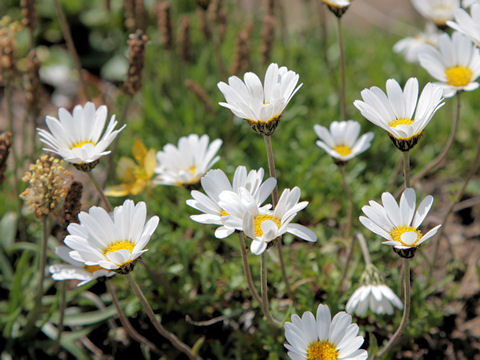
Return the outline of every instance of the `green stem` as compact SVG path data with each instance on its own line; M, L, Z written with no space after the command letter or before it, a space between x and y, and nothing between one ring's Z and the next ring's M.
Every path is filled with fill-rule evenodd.
M409 315L410 311L410 274L409 259L403 259L404 263L404 310L402 318L399 327L390 339L385 346L376 356L381 357L387 353L395 344L400 338L408 322Z
M475 174L480 165L480 139L477 144L477 150L476 155L474 161L464 182L461 187L457 192L441 222L442 226L439 230L436 236L437 241L436 241L434 253L432 262L430 267L429 284L433 281L433 270L438 259L440 242L447 226L447 223L454 209L456 204L460 201L469 183Z
M246 250L246 244L244 238L243 232L239 232L238 235L240 242L241 254L242 258L242 262L245 275L250 292L254 299L261 305L263 310L263 302L256 289L253 282L249 264L248 263L247 255Z
M344 52L343 41L342 29L341 22L341 18L337 18L338 38L340 58L340 68L341 80L340 99L341 119L342 121L347 120L346 115L346 84Z
M106 197L103 191L100 187L98 183L91 172L87 172L88 175L91 181L96 189L104 204L108 212L110 212L113 210L112 206L109 201Z
M365 263L366 267L367 266L373 265L372 264L370 256L366 242L364 236L359 231L358 233L357 231L356 236L360 245Z
M144 295L142 291L130 272L127 275L131 286L133 290L139 299L147 315L154 326L159 333L161 335L170 341L172 345L180 351L187 355L189 359L194 360L201 360L201 357L193 353L193 350L179 339L172 333L165 329L157 319L152 309Z
M294 304L295 301L295 295L291 289L287 274L283 256L282 245L282 238L276 240L276 243L282 276L286 286L287 293L289 297ZM273 149L271 139L271 137L265 135L263 136L266 148L269 171L270 176L277 180L276 173L274 158ZM274 209L277 205L279 197L278 192L278 180L272 194L273 207Z
M59 313L59 317L57 329L57 336L54 347L54 352L52 353L58 354L59 348L60 350L61 339L64 328L64 319L66 303L66 285L65 281L60 281L62 282L57 282L57 286L59 293L60 291Z
M57 13L61 27L67 46L69 52L73 59L76 70L77 70L79 79L81 94L84 99L88 99L87 88L82 73L82 69L79 57L75 47L69 26L67 20L60 4L58 0L53 0Z
M345 170L346 164L343 164L338 166L339 170L341 174L342 184L348 199L347 220L347 222L344 231L344 237L347 238L350 236L351 226L352 226L353 212L353 198L351 190L346 178L346 172Z
M268 293L267 272L266 259L266 255L264 251L261 255L261 290L262 302L264 314L267 320L271 325L275 326L279 326L281 325L278 321L274 319L270 313L269 306Z
M405 189L410 187L410 160L409 151L404 151L403 154L403 165L404 183Z
M127 333L133 340L145 345L149 348L154 352L158 354L160 353L159 349L151 342L147 339L138 333L133 326L132 326L120 305L115 289L110 280L107 280L106 283L107 289L112 299L112 301L116 309L121 323L123 327Z
M444 161L454 142L459 122L461 109L461 92L458 92L456 97L457 102L456 107L456 113L452 125L449 137L443 151L431 162L417 174L412 178L412 184L414 184L426 176L429 172L435 168Z

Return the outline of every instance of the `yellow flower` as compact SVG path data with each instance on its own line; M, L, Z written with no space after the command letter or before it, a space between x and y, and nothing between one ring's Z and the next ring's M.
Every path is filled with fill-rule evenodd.
M154 174L154 170L156 165L156 161L155 150L152 148L148 150L140 140L135 140L132 149L133 156L136 162L133 159L125 157L121 158L117 166L117 177L123 182L119 185L108 187L105 191L105 195L117 197L131 195L136 195L140 193L145 189L149 192L151 188L151 184L150 180Z

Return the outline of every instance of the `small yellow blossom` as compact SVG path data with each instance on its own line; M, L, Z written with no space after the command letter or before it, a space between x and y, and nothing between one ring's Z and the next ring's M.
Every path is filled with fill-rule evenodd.
M105 195L117 197L131 195L136 195L140 193L145 189L149 192L151 188L151 182L150 180L154 174L156 162L155 150L152 148L148 150L140 140L135 140L132 149L133 156L136 162L132 158L122 157L117 166L117 177L123 182L119 185L108 187L105 191Z

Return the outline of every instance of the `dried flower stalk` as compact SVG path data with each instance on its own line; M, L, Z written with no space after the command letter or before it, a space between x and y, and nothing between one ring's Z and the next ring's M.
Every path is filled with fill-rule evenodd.
M262 37L261 53L262 57L262 64L266 64L270 63L274 39L275 21L274 17L270 15L266 15L263 22Z
M38 58L35 50L31 50L26 59L26 63L25 84L24 86L27 112L34 118L38 117L41 111L41 101L39 101L41 97L42 86L40 81L39 72L41 64Z
M207 40L210 40L212 37L212 33L206 18L206 12L204 9L200 8L197 11L199 27L201 31Z
M145 58L145 48L148 40L148 36L144 34L142 30L138 29L134 34L130 34L128 42L130 51L129 62L129 66L127 76L123 86L123 90L125 94L132 96L136 94L140 90L142 86L142 74L144 66Z
M135 0L124 0L125 27L129 33L131 33L135 32L136 28L136 7Z
M38 218L45 219L48 215L53 213L58 206L65 197L67 192L67 185L70 181L71 175L69 171L65 169L63 160L44 154L37 160L35 164L30 165L29 171L26 172L23 181L28 183L28 187L20 196L26 201L26 205L31 209Z
M161 35L161 39L162 45L165 50L172 50L174 45L173 30L172 22L171 17L171 11L169 3L162 1L158 1L156 5L156 11L157 25L159 29Z
M65 199L63 207L62 225L65 236L66 234L66 230L69 224L74 223L79 223L78 216L81 209L81 200L83 188L83 185L79 182L74 181L70 186Z
M16 22L11 22L9 17L5 16L0 21L0 82L5 84L8 78L13 78L18 72L16 66L15 55L17 46L16 35L21 29L20 23Z
M183 61L187 62L191 62L193 57L193 50L191 45L190 34L190 18L185 14L181 19L179 34L179 49L180 55Z
M11 142L12 133L10 132L4 132L0 137L0 185L2 184L5 178L5 172L7 164L7 160L10 152Z
M29 29L32 34L34 31L37 19L36 8L36 4L35 0L21 0L22 16L22 25Z
M230 70L230 74L243 74L249 69L250 65L250 39L253 27L250 23L241 31L237 34L236 41L236 45L235 49L234 58Z
M212 113L214 112L214 108L212 103L209 97L206 92L201 86L190 79L186 79L188 80L185 80L185 86L193 92L197 98L201 101L205 108L207 112Z

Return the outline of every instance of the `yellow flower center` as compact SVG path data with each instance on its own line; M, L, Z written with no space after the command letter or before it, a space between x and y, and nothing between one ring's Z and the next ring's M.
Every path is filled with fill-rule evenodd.
M117 241L110 244L105 248L103 250L103 255L105 255L105 256L109 253L121 250L122 249L127 249L131 254L135 246L135 243L129 240L123 240L121 241Z
M422 235L421 231L416 229L415 227L406 225L402 225L393 229L390 231L390 235L394 241L400 242L403 246L414 247L415 247L417 242L421 239L423 235ZM407 232L413 232L417 233L417 239L414 243L410 244L408 244L404 243L401 239L401 235Z
M414 121L409 118L399 118L401 119L396 119L388 123L389 126L394 127L398 126L399 125L411 125L413 122Z
M71 150L76 148L80 148L84 146L85 145L90 144L94 146L96 145L96 143L92 141L88 140L84 140L86 141L81 141L74 144L70 147Z
M224 210L221 210L220 212L220 216L222 217L227 216L231 215L230 214Z
M92 274L96 272L96 271L105 270L105 269L98 265L86 265L85 267L84 265L84 270Z
M473 74L472 70L466 67L462 66L455 66L449 68L445 70L445 74L447 79L447 83L450 85L459 87L468 85L472 81Z
M309 344L307 348L307 360L339 360L337 349L335 345L325 340L320 341L314 341Z
M337 145L333 147L333 150L337 152L338 154L342 156L346 156L352 153L352 149L348 146L344 145Z
M261 225L264 221L269 220L273 221L277 226L279 229L281 226L281 220L277 217L265 214L262 214L254 216L254 230L255 236L260 237L264 234L261 228Z

